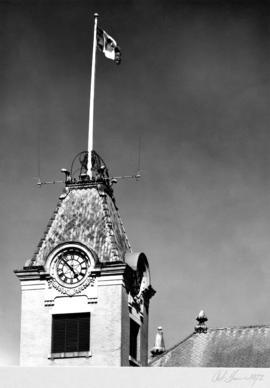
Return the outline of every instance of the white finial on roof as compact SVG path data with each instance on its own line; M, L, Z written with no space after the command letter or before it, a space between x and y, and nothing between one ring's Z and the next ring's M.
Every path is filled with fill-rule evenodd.
M156 334L154 347L151 349L151 353L153 357L157 355L162 354L165 350L165 346L163 334L163 330L161 326L160 325L157 329L157 333Z
M203 310L201 310L198 315L196 319L198 322L198 324L194 327L196 333L206 333L208 329L205 323L208 319Z

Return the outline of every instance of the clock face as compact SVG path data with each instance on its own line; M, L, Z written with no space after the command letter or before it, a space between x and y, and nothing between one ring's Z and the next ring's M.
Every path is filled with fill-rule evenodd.
M62 283L69 286L76 285L81 282L87 277L89 266L89 259L86 253L80 249L76 248L69 247L62 250L57 254L54 260L56 273L56 278Z

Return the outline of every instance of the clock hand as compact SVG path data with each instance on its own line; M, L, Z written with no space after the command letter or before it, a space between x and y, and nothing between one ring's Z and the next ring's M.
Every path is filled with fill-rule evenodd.
M73 272L74 276L74 277L78 277L78 275L74 270L74 269L65 259L61 258L61 260L65 263L63 264L67 265L68 268Z
M76 270L76 265L74 263L74 255L71 255L72 268L73 270L74 276L76 279L79 275L79 274Z

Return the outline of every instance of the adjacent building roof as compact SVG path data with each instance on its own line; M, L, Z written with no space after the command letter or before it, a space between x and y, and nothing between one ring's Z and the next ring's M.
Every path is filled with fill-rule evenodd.
M214 329L209 329L205 332L195 332L172 348L161 355L156 357L150 362L150 366L155 367L231 367L258 367L262 368L266 367L270 367L270 326L249 326L245 327L238 327Z
M75 241L83 244L94 251L101 262L118 261L124 261L126 253L131 252L131 249L122 222L112 196L107 193L106 190L100 189L100 185L93 186L81 185L83 186L66 187L64 194L61 195L57 206L33 257L26 262L25 267L37 266L44 265L49 254L55 247L62 243Z

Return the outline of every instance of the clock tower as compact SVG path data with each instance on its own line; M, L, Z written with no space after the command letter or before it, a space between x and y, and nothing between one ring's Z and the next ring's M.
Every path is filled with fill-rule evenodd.
M20 281L22 298L21 305L21 326L20 365L28 366L146 366L148 355L148 325L149 303L155 292L151 286L149 265L145 254L132 252L131 248L116 206L112 185L114 180L110 179L105 162L92 150L91 155L91 178L87 175L88 152L82 152L74 158L70 171L62 170L65 175L65 187L52 216L32 258L28 259L22 269L15 272Z

